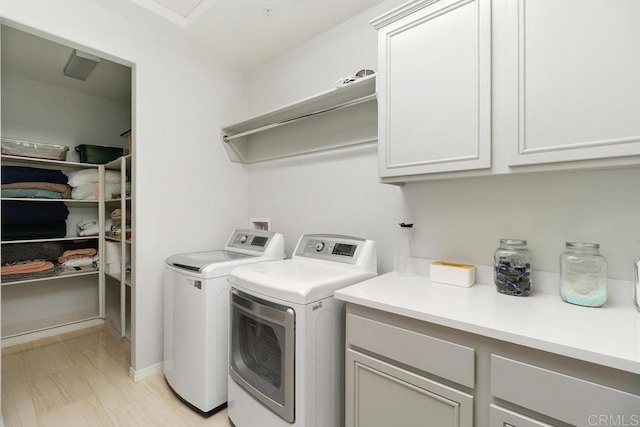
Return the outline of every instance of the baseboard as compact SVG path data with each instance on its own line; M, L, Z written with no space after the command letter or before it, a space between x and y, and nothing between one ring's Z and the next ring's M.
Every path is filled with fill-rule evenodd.
M158 373L163 373L163 362L159 363L155 364L145 368L138 370L133 369L133 367L130 367L129 372L129 377L135 382L143 380Z

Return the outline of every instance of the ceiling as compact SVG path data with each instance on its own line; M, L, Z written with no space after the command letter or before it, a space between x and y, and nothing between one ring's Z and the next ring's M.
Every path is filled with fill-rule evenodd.
M163 37L175 39L225 63L244 69L250 69L280 55L377 4L383 0L84 0L94 5L119 15ZM72 52L73 48L3 25L1 37L2 72L127 103L131 102L131 68L103 59L85 82L64 76L62 72Z
M224 62L246 69L251 69L270 59L278 56L379 3L384 0L85 0L155 31L179 39Z
M2 24L1 37L2 72L16 76L94 95L122 102L131 103L131 68L103 59L99 63L86 81L77 80L64 75L63 70L72 52L73 48L6 26Z

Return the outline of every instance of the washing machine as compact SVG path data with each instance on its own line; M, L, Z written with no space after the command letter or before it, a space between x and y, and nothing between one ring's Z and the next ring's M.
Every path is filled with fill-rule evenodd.
M225 407L227 400L229 291L227 277L231 270L242 265L281 260L284 255L283 235L269 231L241 229L233 232L222 250L180 254L173 255L166 259L164 277L164 373L167 383L178 397L202 415L210 415Z
M349 236L313 234L301 236L291 259L236 268L228 275L231 288L229 383L228 394L228 416L236 427L331 427L344 425L344 303L332 297L335 290L377 276L376 245L374 241Z

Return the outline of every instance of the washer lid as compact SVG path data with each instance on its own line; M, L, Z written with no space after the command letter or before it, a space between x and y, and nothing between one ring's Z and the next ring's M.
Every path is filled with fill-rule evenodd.
M375 272L363 270L352 266L333 263L290 259L266 263L254 264L238 267L230 273L229 280L231 284L247 291L260 294L283 301L300 304L308 304L332 296L334 291L350 285L377 276Z
M201 273L209 266L219 263L258 257L255 255L251 255L221 250L214 250L216 251L197 252L193 253L175 254L166 259L166 263L175 267Z

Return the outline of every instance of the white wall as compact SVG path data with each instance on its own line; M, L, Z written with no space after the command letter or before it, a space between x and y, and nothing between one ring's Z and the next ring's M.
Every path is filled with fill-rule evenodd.
M163 299L162 278L164 259L172 253L218 247L226 240L231 229L246 225L247 211L247 173L243 166L230 163L219 139L220 122L225 123L246 110L246 82L243 74L216 63L209 58L164 39L162 35L149 32L131 22L81 0L52 0L45 2L34 0L0 1L0 15L5 23L25 30L36 29L36 35L53 35L55 40L134 67L134 90L133 125L135 142L134 235L135 297L136 310L132 366L138 371L162 362Z
M2 73L2 105L9 108L3 108L2 125L2 136L6 137L69 146L69 151L67 157L67 161L79 161L78 153L74 150L75 146L81 144L102 145L122 147L123 142L119 134L131 128L131 103L124 104L113 100L82 93L64 88L27 79L9 74Z
M527 239L534 256L534 269L558 272L558 255L563 251L565 241L598 242L610 265L609 277L630 280L632 276L632 260L640 254L640 168L500 176L441 182L407 184L403 188L378 183L375 146L251 165L249 172L249 211L252 216L272 217L274 229L284 231L288 254L302 232L337 232L372 238L379 242L379 271L384 272L391 270L393 253L399 248L401 234L398 222L414 222L414 252L416 256L490 265L500 237ZM363 68L377 69L376 48L376 31L367 23L370 19L402 3L389 0L281 57L252 71L250 75L250 110L255 114L307 97L331 87L335 80ZM498 128L494 128L494 138L503 138Z

